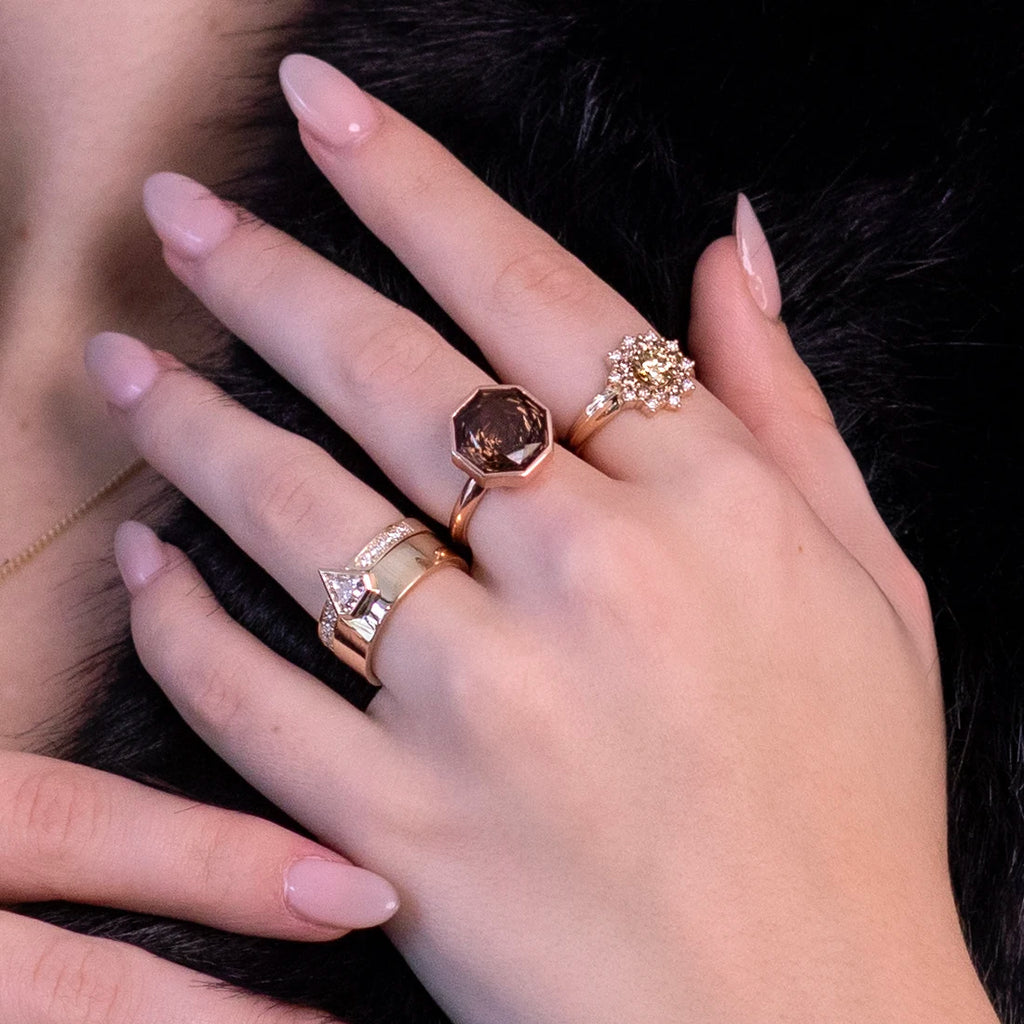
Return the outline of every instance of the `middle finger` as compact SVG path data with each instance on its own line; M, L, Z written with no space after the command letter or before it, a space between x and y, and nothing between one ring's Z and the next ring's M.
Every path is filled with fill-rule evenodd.
M645 332L651 327L635 307L539 227L498 196L436 140L324 62L305 55L291 55L281 65L281 80L309 154L359 217L396 255L480 348L501 376L529 388L550 407L559 436L566 436L578 414L604 388L608 366L604 358L626 336ZM749 440L734 416L700 386L682 403L686 413L649 418L632 408L587 443L587 460L613 477L677 490L664 458L696 452L695 435L702 443L720 438L746 445ZM639 386L654 383L641 370Z
M165 244L166 262L214 314L352 435L391 479L421 509L440 522L446 522L466 478L450 461L450 416L473 389L493 381L419 318L279 230L252 219L240 220L236 212L198 184L179 175L163 174L151 178L146 187L147 213ZM525 536L541 505L565 506L567 497L593 488L594 469L556 446L549 468L531 486L512 493L503 488L483 504L471 534L477 558L490 552L476 540L491 535L484 521L503 519L517 536Z

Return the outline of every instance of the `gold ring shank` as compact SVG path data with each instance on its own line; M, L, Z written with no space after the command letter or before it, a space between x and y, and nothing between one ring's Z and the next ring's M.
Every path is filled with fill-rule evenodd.
M469 522L485 492L485 487L475 479L468 478L452 511L449 523L449 533L455 543L461 547L468 548L467 538Z
M381 687L372 667L373 654L388 616L394 606L420 582L447 565L468 572L468 566L465 560L430 533L419 533L400 542L384 554L370 569L374 583L374 595L370 604L356 617L339 617L334 627L332 651L343 662L363 674L372 685Z
M570 451L576 454L596 431L625 407L618 391L610 389L597 395L586 407L573 423L567 435L566 445Z

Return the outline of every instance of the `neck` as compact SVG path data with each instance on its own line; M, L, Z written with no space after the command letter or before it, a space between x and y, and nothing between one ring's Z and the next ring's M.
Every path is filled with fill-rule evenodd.
M5 140L0 165L0 382L18 381L20 393L54 383L82 382L78 362L85 337L105 327L145 331L153 342L180 351L183 342L167 328L168 307L184 301L162 264L158 245L143 220L140 203L142 180L157 169L176 169L215 184L237 170L228 124L242 106L257 46L253 36L294 12L291 0L254 3L243 0L65 0L0 0L0 129Z
M214 185L239 171L231 124L246 108L254 76L269 72L270 29L299 13L301 0L0 0L0 334L0 561L25 549L133 460L133 455L86 380L82 363L84 341L101 328L127 331L186 358L196 354L194 302L163 267L160 250L141 213L141 188L146 175L161 169L179 170ZM112 496L0 588L0 746L35 746L37 724L74 706L67 670L101 651L112 624L125 621L121 588L101 589L114 574L110 556L113 528L123 517L136 516L157 482L144 474ZM51 623L60 622L60 643L54 643Z
M187 358L196 352L187 335L189 299L162 265L159 247L140 212L142 180L155 170L175 169L215 184L238 170L229 123L241 109L263 49L258 34L295 14L300 0L53 0L0 0L0 216L0 449L26 456L25 445L57 454L54 473L64 484L49 489L37 481L29 493L53 510L76 501L130 457L85 380L81 366L83 341L100 329L126 330ZM0 507L7 548L22 532L11 526L11 488ZM26 511L26 539L47 521Z

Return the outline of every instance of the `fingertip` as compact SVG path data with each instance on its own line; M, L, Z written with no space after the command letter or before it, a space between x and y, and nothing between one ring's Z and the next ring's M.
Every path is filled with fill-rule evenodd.
M374 101L348 77L328 63L306 54L291 54L282 61L279 68L279 78L284 95L301 126L315 138L333 148L342 147L366 138L378 125L380 118Z
M698 315L709 305L725 309L733 320L744 313L751 314L751 298L747 289L743 270L737 259L735 237L723 236L710 243L701 254L694 269L692 292L693 314Z
M291 912L304 921L336 930L349 930L378 926L391 918L399 909L399 898L395 889L387 880L372 872L345 862L306 857L290 865L285 877L285 900Z
M147 525L136 521L126 521L119 526L115 534L114 547L116 561L124 583L131 594L135 595L168 565L168 548Z
M763 423L789 413L808 413L830 422L832 418L821 391L795 347L787 327L780 318L766 316L752 296L744 269L737 255L736 237L727 235L712 242L702 254L694 271L688 346L701 367L703 384L756 434Z
M160 172L148 177L143 188L143 206L152 227L171 253L186 260L202 259L224 242L238 224L238 217L235 211L207 188L187 176L170 172Z
M84 363L87 374L109 403L117 409L126 410L140 400L154 383L160 369L152 351L142 342L128 335L116 332L103 332L93 337L86 343Z
M784 328L780 321L768 319L751 297L744 271L737 257L736 242L734 236L725 236L712 242L701 255L694 270L688 345L702 369L702 378L709 386L718 374L718 366L730 367L730 376L734 376L739 365L753 371L755 365L763 366L773 348L771 336Z
M749 293L763 314L770 319L778 319L782 304L781 290L774 258L765 233L750 201L744 193L740 192L737 197L733 223L733 231L738 259L746 277Z

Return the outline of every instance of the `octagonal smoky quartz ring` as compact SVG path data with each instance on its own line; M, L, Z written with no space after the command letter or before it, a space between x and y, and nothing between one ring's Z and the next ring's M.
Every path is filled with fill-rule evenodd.
M576 454L598 428L625 408L634 407L651 414L660 410L678 408L685 397L696 390L694 375L695 362L682 354L678 341L665 339L654 330L624 337L619 347L608 355L609 370L604 390L591 401L573 423L567 436L566 446Z
M554 441L551 415L547 408L521 387L497 384L480 387L461 404L452 416L452 460L469 477L452 511L449 528L452 539L461 546L467 547L468 524L486 489L499 486L510 487L522 485L540 468L552 450Z

